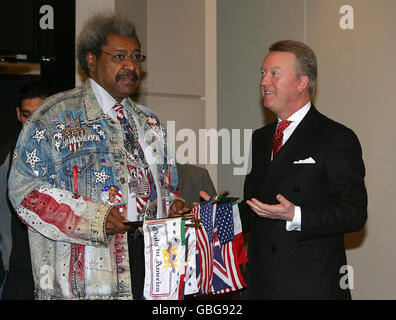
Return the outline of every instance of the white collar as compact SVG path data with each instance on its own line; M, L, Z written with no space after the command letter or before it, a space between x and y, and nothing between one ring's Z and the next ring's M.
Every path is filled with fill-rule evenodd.
M296 112L290 116L287 120L292 122L297 125L298 124L299 124L308 112L310 109L311 105L311 101L307 101L309 102L306 104ZM278 124L281 120L282 121L279 117L278 120Z
M115 114L113 109L112 109L115 104L117 104L117 101L101 86L93 79L89 78L94 94L98 102L104 113L110 116L115 117ZM121 102L122 105L125 105L125 102L126 98L124 98Z

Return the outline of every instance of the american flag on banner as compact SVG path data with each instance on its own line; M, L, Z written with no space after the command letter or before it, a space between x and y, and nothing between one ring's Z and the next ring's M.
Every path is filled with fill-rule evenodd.
M202 220L203 227L196 230L197 238L197 272L198 286L201 294L216 293L225 293L240 289L247 286L240 272L239 264L246 262L247 259L243 244L243 238L241 225L237 203L233 206L232 202L227 202L214 204L209 200L193 208L193 211L197 217Z

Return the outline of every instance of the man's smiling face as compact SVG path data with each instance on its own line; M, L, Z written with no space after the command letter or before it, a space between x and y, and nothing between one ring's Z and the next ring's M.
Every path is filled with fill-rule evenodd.
M301 80L296 73L296 69L297 59L293 53L285 52L279 52L275 51L269 53L264 60L261 69L261 88L263 100L263 105L278 116L282 118L286 115L293 114L296 107L302 107L299 103L301 96Z

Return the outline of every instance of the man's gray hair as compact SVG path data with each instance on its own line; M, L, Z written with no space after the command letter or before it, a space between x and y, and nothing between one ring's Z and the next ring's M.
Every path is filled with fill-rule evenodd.
M95 13L86 23L77 39L77 56L83 71L89 76L89 70L86 61L86 56L89 51L97 57L101 56L103 46L107 44L107 35L116 35L128 37L135 37L140 45L134 24L122 16L111 13L106 12L102 13Z

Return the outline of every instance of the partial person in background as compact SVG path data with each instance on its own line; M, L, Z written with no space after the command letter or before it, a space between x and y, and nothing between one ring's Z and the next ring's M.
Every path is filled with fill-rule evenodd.
M179 182L178 190L188 205L192 207L194 202L201 202L200 191L204 191L210 195L216 195L216 190L210 177L207 169L195 165L187 164L181 164L177 163L177 167Z
M1 147L1 156L4 161L0 167L0 216L1 248L6 275L2 291L2 300L15 299L22 300L33 299L34 287L31 264L27 227L18 217L8 199L7 184L10 166L12 162L14 149L18 135L14 139ZM17 119L22 129L30 116L41 104L44 99L48 96L48 90L46 85L39 81L32 81L23 85L20 90L16 110Z
M30 116L37 108L46 97L48 96L49 92L46 84L41 81L37 80L34 80L24 83L19 90L17 100L16 110L16 114L19 125L18 131L15 134L13 139L4 144L0 146L0 163L2 164L7 156L14 148L20 131Z

